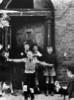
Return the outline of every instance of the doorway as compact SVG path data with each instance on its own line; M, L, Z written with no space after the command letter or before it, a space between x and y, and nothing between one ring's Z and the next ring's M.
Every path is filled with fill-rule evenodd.
M34 17L32 16L33 17L30 16L26 17L28 16L24 16L22 17L11 17L11 23L10 21L11 25L12 37L12 49L15 50L16 48L23 49L23 43L26 42L33 43L34 45L34 43L38 45L40 48L44 49L46 45L47 41L46 43L47 39L46 40L47 35L45 31L45 18L41 16L37 16L39 17L35 16Z

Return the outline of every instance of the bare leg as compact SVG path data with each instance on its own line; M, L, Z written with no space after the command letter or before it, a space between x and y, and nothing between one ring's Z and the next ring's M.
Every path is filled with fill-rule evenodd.
M24 100L27 100L28 98L28 94L27 85L23 85L23 81L22 83L22 86L23 90Z
M32 88L30 88L31 98L31 100L34 100L34 89Z
M49 84L49 78L50 77L46 76L46 96L48 96L49 92L48 86Z
M11 94L12 93L13 95L13 90L12 83L10 83Z

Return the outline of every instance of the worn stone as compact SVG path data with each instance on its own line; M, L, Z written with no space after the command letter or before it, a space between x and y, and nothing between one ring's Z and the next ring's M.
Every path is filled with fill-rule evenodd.
M57 76L57 77L62 84L64 83L64 84L66 83L67 84L69 80L69 78L67 76L66 70L67 66L73 63L74 61L74 1L72 0L60 0L57 2L54 0L52 0L55 8L56 9L55 12L55 41L56 53L59 65L58 63ZM64 54L66 51L67 56L65 57L64 58Z

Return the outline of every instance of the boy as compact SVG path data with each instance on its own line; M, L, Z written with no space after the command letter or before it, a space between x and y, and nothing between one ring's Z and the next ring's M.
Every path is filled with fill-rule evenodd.
M27 57L26 58L18 59L7 59L8 61L19 62L25 62L25 66L24 75L24 87L23 88L25 99L29 98L28 97L28 89L30 91L31 96L31 100L35 99L34 98L34 93L35 79L35 68L37 63L38 63L45 66L52 66L52 64L49 64L45 62L42 62L36 59L38 58L34 57L33 52L29 50L27 53ZM28 88L28 87L29 87L30 88Z
M53 47L51 46L47 46L46 50L47 50L45 58L45 61L48 63L53 64L53 67L51 68L47 66L44 71L45 83L45 94L48 95L50 93L52 97L54 95L55 89L54 83L55 83L56 76L56 72L55 67L58 67L54 64L56 63L56 58L54 53L53 52Z
M41 57L42 55L38 49L38 47L35 43L33 47L33 52L36 57Z

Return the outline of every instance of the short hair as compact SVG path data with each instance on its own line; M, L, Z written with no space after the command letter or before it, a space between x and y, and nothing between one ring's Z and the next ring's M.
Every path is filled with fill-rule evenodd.
M74 64L70 64L72 65L68 65L67 69L70 71L71 71L72 74L74 74Z
M33 56L33 53L30 49L28 52L27 50L27 55L30 54Z
M4 53L9 53L9 51L7 50L5 50L1 53L6 54Z
M32 48L34 48L34 46L38 47L38 45L36 43L32 45Z
M39 46L36 44L36 43L32 45L34 46Z
M22 43L25 45L29 45L29 46L31 45L27 42Z

